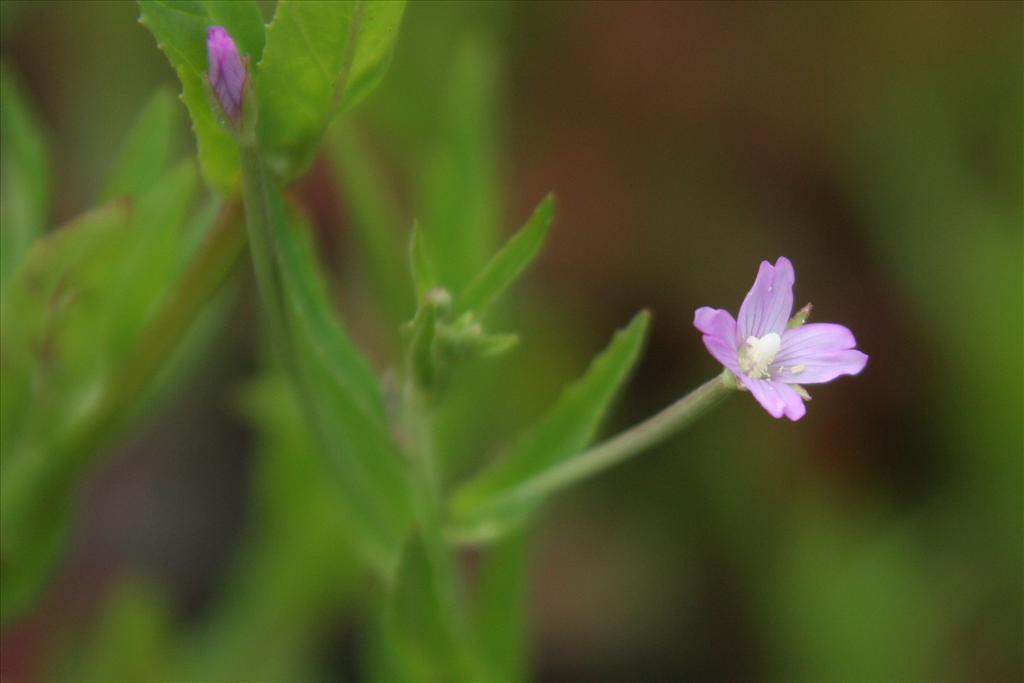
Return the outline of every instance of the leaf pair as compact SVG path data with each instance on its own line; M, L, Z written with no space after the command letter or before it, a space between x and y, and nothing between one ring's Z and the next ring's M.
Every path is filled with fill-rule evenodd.
M478 356L496 356L508 350L518 341L516 335L486 333L481 322L504 292L518 279L539 254L554 219L554 197L550 194L543 199L527 222L491 259L454 299L438 283L437 270L427 236L416 224L410 242L410 268L420 308L410 326L410 365L420 386L429 390L434 388L448 363L461 357Z
M218 110L207 87L206 31L212 25L223 25L249 59L251 86L256 88L259 142L273 171L286 181L294 178L308 167L330 120L339 110L351 108L367 95L386 72L405 3L385 0L278 0L273 21L265 28L256 0L140 0L141 17L176 70L183 87L181 97L192 118L203 175L209 184L225 197L237 194L239 186L238 148L216 119Z

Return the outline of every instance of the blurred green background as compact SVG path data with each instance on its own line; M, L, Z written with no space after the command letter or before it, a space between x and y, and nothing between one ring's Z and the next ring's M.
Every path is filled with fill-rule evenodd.
M464 177L496 240L522 222L546 191L555 190L560 206L549 247L506 313L524 338L505 366L472 368L460 381L493 392L492 406L454 396L444 424L452 479L537 416L635 309L650 307L655 321L645 358L605 429L625 428L717 372L691 323L699 305L737 309L761 260L787 255L797 267L796 302L814 301L816 320L846 323L872 359L862 376L819 388L801 422L773 421L746 395L737 396L682 436L554 502L532 534L528 618L531 679L545 680L1007 681L1024 679L1023 295L1024 11L1020 3L411 3L407 9L390 74L364 107L330 138L328 148L296 191L310 207L344 318L382 372L391 361L391 342L365 284L373 276L358 257L359 165L338 185L336 169L365 154L398 200L388 205L402 229L446 200L435 187ZM93 471L77 502L73 547L40 604L1 634L3 680L153 678L185 670L198 679L352 679L362 671L361 579L332 527L330 510L306 506L279 454L301 446L294 416L255 375L262 349L254 334L257 306L244 264L221 327L198 364ZM59 225L90 207L138 110L158 86L180 87L130 2L10 2L2 2L2 59L23 87L45 132L54 180L49 225ZM194 145L181 115L181 154Z

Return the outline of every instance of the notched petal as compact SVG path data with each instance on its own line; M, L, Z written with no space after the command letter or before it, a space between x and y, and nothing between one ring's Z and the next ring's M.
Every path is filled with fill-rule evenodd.
M739 342L751 336L760 337L773 332L781 335L785 329L792 312L795 275L791 262L785 257L779 257L774 266L766 261L761 263L755 282L742 303L737 320L738 324Z

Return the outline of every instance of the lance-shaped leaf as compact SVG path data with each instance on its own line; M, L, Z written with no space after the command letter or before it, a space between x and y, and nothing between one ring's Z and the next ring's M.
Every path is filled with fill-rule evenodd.
M457 317L467 312L474 312L477 318L482 318L490 307L536 258L550 229L554 215L554 196L549 194L543 199L527 222L492 258L483 269L465 288L456 299L454 315Z
M96 453L93 440L78 441L80 435L98 430L107 435L111 422L123 417L102 412L103 399L147 320L164 299L180 266L182 220L195 188L195 172L189 161L171 172L134 203L116 202L93 212L37 241L3 293L0 309L4 323L0 337L4 366L0 382L0 550L3 560L2 615L5 620L27 605L47 577L64 542L73 488ZM136 395L123 412L138 408Z
M404 9L404 2L389 0L279 0L272 22L267 27L266 48L259 69L257 88L259 107L259 140L268 165L281 177L290 180L308 167L329 123L335 114L358 103L373 89L386 72Z
M161 88L147 101L133 127L123 142L101 198L105 202L122 196L134 196L150 188L168 168L175 145L177 111L173 96L168 90Z
M140 0L140 22L152 32L160 48L174 67L182 85L181 99L187 108L192 120L203 176L221 195L229 196L237 193L239 184L239 169L237 147L234 141L218 122L216 105L205 82L207 67L206 41L208 28L212 25L224 26L253 65L258 61L263 52L264 30L259 8L255 0Z
M0 286L5 282L18 265L34 239L41 234L45 227L49 197L49 170L46 149L42 133L24 97L10 73L4 68L0 73L0 167L0 189L3 199L0 210Z
M533 486L546 474L581 453L592 440L605 413L639 357L649 323L649 315L646 311L638 314L627 327L617 332L611 343L591 364L584 376L568 388L542 420L515 444L504 457L456 491L451 501L451 523L449 531L454 537L466 540L480 540L499 535L523 520L543 499L544 491Z
M519 530L486 550L481 566L474 598L474 625L480 645L491 667L495 680L513 682L527 680L528 634L529 574L529 531Z
M344 192L344 201L352 228L355 249L352 260L354 266L366 274L375 297L393 328L408 320L413 313L414 305L406 283L405 255L400 236L404 223L396 207L399 205L386 181L384 170L370 152L358 129L345 121L338 121L330 130L328 146L332 166L339 184Z
M355 531L353 540L364 559L383 575L392 572L411 518L411 495L404 461L389 432L382 395L372 369L348 337L340 321L335 317L308 236L309 230L301 216L286 210L277 191L265 185L267 214L250 214L249 219L267 223L250 232L250 244L254 258L267 258L280 279L262 283L271 306L277 306L270 297L280 297L281 319L276 321L279 349L291 375L297 396L319 446L326 471L333 475L340 503L346 507ZM260 244L268 236L270 244Z
M447 560L431 550L430 543L418 533L410 537L402 555L401 562L378 624L373 661L372 679L384 681L421 681L494 680L492 676L483 674L482 665L472 654L468 631L462 617L459 602L453 585L445 580L450 568L438 566Z
M422 170L419 214L428 233L440 283L453 291L460 291L482 267L495 247L500 215L499 158L496 128L498 79L497 57L488 46L476 40L461 45L454 58L451 72L441 84L442 99L438 127L434 136L437 142Z
M429 292L437 286L436 270L431 255L431 251L427 244L427 236L417 221L413 226L410 238L409 249L409 265L417 300L420 304L424 302Z

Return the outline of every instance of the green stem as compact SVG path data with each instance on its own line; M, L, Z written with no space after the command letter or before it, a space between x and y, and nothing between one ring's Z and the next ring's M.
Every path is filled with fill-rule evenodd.
M460 680L477 680L486 679L483 662L477 652L460 600L460 576L455 557L443 534L443 506L434 443L434 424L431 412L413 378L410 362L403 392L403 420L407 435L407 448L414 472L413 481L418 530L426 551L434 600L458 668L455 673Z
M537 500L550 494L592 477L648 449L672 435L721 402L735 390L735 385L727 375L726 371L646 420L601 443L488 502L487 509L497 509L527 500Z
M262 159L254 141L245 141L239 143L239 153L246 224L254 269L262 298L265 303L275 343L282 346L281 351L287 361L290 344L285 328L286 322L286 309L283 278L274 250L274 215L266 173Z

